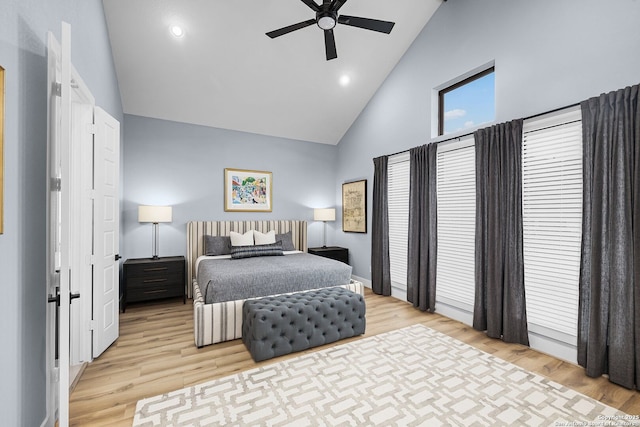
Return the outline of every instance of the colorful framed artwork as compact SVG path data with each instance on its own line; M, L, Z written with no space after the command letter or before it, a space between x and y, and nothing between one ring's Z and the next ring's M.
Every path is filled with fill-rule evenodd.
M356 182L343 183L342 188L342 219L344 232L367 233L367 180L354 181Z
M4 204L3 206L4 196L3 190L4 188L4 159L3 155L4 151L3 143L4 141L4 72L4 68L0 66L0 234L3 234L3 230L4 218L3 214L4 210Z
M225 168L224 173L224 210L234 212L272 212L272 173L265 171L246 170Z

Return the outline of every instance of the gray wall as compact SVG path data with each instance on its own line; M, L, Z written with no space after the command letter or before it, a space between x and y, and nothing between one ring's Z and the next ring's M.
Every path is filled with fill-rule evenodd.
M433 89L490 61L495 61L496 85L496 123L544 112L578 102L593 96L640 82L640 30L640 0L548 0L540 1L518 0L453 0L442 4L433 17L339 144L336 203L340 203L340 184L358 178L368 178L369 208L369 234L359 235L337 232L335 242L350 249L355 275L370 279L371 213L371 199L373 183L373 158L428 143L431 137L432 97Z
M0 313L0 341L4 349L0 352L2 375L0 383L0 411L3 425L20 426L36 426L42 423L46 415L45 362L45 310L46 298L45 275L45 244L47 101L47 71L46 48L47 31L51 30L60 42L61 20L72 25L72 61L96 98L96 102L117 119L122 120L122 109L100 0L2 0L0 16L0 64L5 70L4 191L4 234L0 235L0 288L5 304Z
M160 256L181 255L186 254L186 223L190 220L300 219L309 220L309 246L322 244L322 224L313 222L313 208L332 206L335 196L333 187L335 183L337 147L328 145L297 141L129 115L125 115L124 130L124 197L122 222L124 239L120 246L125 258L151 257L152 225L137 222L137 205L173 205L173 222L160 225ZM273 211L269 213L233 213L224 211L223 194L224 168L271 171L273 175Z

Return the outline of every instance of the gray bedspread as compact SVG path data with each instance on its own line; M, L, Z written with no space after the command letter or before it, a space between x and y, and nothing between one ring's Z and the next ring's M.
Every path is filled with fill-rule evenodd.
M352 267L341 262L306 253L298 253L282 256L257 257L242 259L204 259L199 262L197 274L197 281L200 287L204 292L205 303L213 303L286 293L347 284L350 280Z

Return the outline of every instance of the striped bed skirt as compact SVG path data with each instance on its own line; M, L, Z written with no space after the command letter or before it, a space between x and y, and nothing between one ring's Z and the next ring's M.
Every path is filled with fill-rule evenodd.
M198 348L208 345L231 340L242 338L242 310L243 304L246 299L210 304L205 304L202 293L196 281L193 281L194 329L195 344ZM339 286L360 294L364 296L364 287L362 283L358 281L352 280L349 284Z

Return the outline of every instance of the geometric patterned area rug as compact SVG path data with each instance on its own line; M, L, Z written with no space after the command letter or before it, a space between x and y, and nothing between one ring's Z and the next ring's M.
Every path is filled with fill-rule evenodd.
M628 419L624 413L556 383L422 325L408 327L263 366L205 383L138 401L133 426L201 426L224 425L251 426L255 425L300 427L305 426L525 426L606 425L607 421Z

